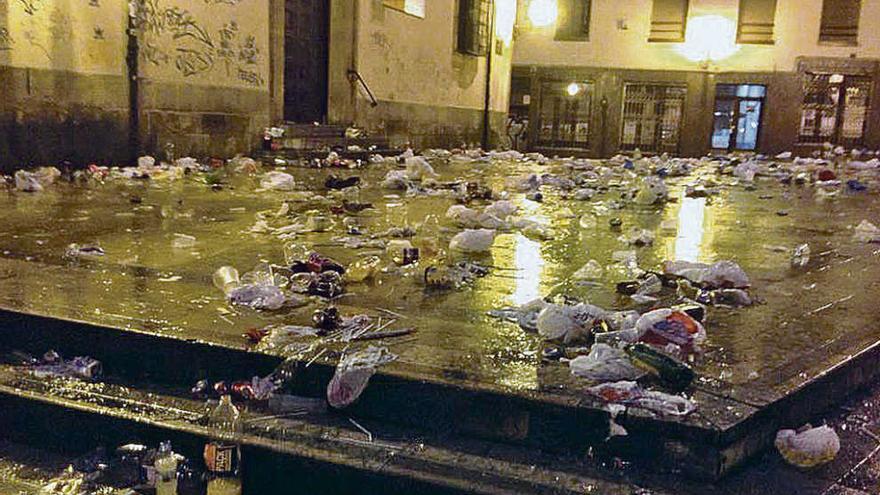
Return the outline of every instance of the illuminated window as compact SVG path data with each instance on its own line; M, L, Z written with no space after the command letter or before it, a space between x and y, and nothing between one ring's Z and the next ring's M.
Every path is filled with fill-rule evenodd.
M868 114L870 90L873 84L870 77L835 74L807 73L805 77L804 96L800 129L800 142L817 144L827 142L848 146L860 145L864 142L865 126Z
M740 0L739 7L738 25L737 34L737 42L745 44L774 44L774 34L776 7L777 0Z
M651 19L651 23L649 39L650 42L684 42L685 36L689 4L689 0L654 0Z
M570 82L544 81L541 86L540 107L537 142L538 146L562 148L578 148L585 149L589 148L591 109L593 86L587 82Z
M654 84L626 84L624 91L624 105L621 138L621 150L633 150L637 148L643 151L661 153L665 152L678 153L680 130L683 115L686 90L686 86Z
M423 18L425 17L425 0L383 0L383 3L386 7L401 11L416 17Z
M850 46L857 46L860 9L860 0L823 0L819 42L828 44Z
M491 0L459 0L457 50L462 53L480 56L486 54L489 46L489 23L491 11Z
M590 16L591 0L559 0L559 14L555 36L555 39L559 41L585 41L589 38Z

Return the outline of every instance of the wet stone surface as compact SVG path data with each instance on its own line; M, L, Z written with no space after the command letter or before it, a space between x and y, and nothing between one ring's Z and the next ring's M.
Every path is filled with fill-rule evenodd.
M702 174L714 178L715 164L709 163L688 177L667 179L672 200L662 206L641 206L621 199L621 192L635 189L635 180L612 185L589 201L569 200L545 186L541 203L512 190L508 194L524 215L552 228L555 234L542 242L514 232L498 234L489 256L475 259L491 267L489 275L476 280L471 288L440 293L425 290L419 266L402 277L388 255L374 249L348 249L333 239L345 235L342 216L329 211L344 198L374 204L377 208L354 214L366 235L406 224L416 226L432 213L441 219L440 246L461 230L443 217L453 198L407 194L378 187L390 165L376 165L352 171L287 168L296 179L298 191L319 191L329 201L304 200L298 192L257 191L260 176L232 176L218 192L199 178L165 181L133 180L86 186L57 183L39 194L0 191L0 307L242 348L248 347L244 332L274 324L308 324L314 311L327 303L315 298L305 307L264 312L230 306L210 278L218 267L231 264L244 274L261 261L284 265L284 244L290 242L349 264L369 253L378 254L391 270L366 283L348 284L344 295L334 302L344 315L369 314L418 330L414 335L383 341L400 359L382 369L390 374L578 404L588 383L570 376L567 364L541 361L544 345L539 336L488 316L487 311L549 296L579 299L609 309L649 309L615 293L614 286L632 277L611 266L614 251L635 249L640 268L657 270L666 259L711 262L732 258L749 274L758 305L740 309L713 308L708 311L706 354L693 364L699 376L693 395L701 408L698 417L682 420L725 428L775 400L879 340L874 297L880 287L877 245L852 242L852 226L865 219L880 224L879 201L874 193L848 194L819 203L812 188L758 178L756 187L746 187L729 176L720 177L720 194L706 198L685 197L684 188ZM526 173L573 175L564 164L502 161L458 164L435 161L440 180L477 180L499 193L506 190L506 179ZM258 211L277 212L286 201L290 211L269 222L280 227L315 210L331 218L329 231L299 234L293 240L281 240L271 233L251 233ZM629 247L617 239L622 234L609 226L612 218L621 219L623 233L636 226L657 236L652 246ZM363 186L358 193L326 191L323 185L328 174L361 176ZM596 282L575 282L570 276L592 258L607 268ZM811 245L813 259L803 271L790 268L790 250L804 242ZM71 259L64 257L69 244L100 244L105 256ZM193 245L174 245L179 234L196 237Z

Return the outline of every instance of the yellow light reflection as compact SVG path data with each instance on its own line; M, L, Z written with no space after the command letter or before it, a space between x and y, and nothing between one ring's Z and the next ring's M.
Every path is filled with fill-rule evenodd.
M517 15L517 0L496 0L495 25L495 29L496 37L502 40L506 45L510 45L513 37L513 33Z
M513 293L511 295L511 303L515 305L521 305L542 296L541 291L541 281L542 271L545 264L542 254L540 242L532 240L519 233L515 237L514 256L514 265L516 269L516 280ZM533 219L542 223L546 223L548 218L537 214L540 204L524 199L519 205L522 216Z
M705 229L704 225L706 210L706 198L695 198L683 197L678 216L678 226L674 250L674 260L697 262L700 256L704 240Z
M557 0L531 0L527 12L529 20L534 27L549 27L556 23L558 16L558 9Z
M685 42L678 46L678 52L688 59L695 62L707 62L719 61L731 56L741 48L736 43L736 25L733 20L719 15L704 15L689 19L686 32Z

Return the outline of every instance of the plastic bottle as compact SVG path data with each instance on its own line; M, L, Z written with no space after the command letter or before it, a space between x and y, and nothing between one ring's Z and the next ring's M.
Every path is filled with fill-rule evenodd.
M225 395L221 397L220 403L209 416L208 426L212 429L212 433L217 439L206 444L204 455L207 469L208 482L207 495L242 495L242 486L240 476L240 448L237 444L241 426L239 410L232 404L230 395Z
M178 461L172 449L170 441L160 443L160 445L154 463L154 468L156 475L156 495L177 495L177 469Z

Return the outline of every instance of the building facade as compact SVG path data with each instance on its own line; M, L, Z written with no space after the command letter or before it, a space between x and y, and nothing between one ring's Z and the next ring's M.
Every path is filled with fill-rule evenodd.
M227 156L256 149L265 126L284 122L356 125L397 145L446 146L496 139L503 134L509 94L515 0L128 0L0 0L0 166L5 169L70 161L76 164L125 162L142 153L202 156Z
M735 150L777 153L786 150L805 153L828 142L849 147L880 148L880 105L873 104L880 80L880 33L872 23L880 18L880 2L849 0L627 0L616 2L593 0L522 0L517 24L510 113L513 119L529 122L520 139L531 149L601 156L638 149L644 152L698 156L714 150Z

